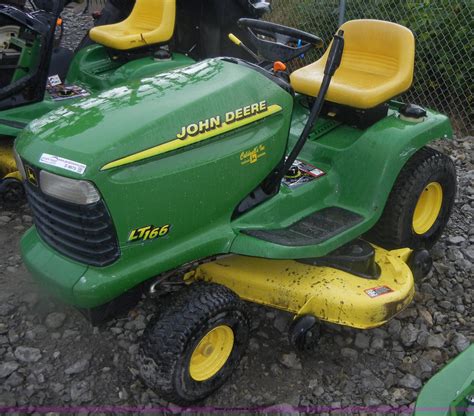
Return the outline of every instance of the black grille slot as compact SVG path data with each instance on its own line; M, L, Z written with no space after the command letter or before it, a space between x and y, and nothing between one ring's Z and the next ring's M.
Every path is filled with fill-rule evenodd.
M79 262L94 266L102 267L110 264L117 260L120 254L116 233L106 206L102 200L96 203L84 206L65 202L46 195L37 187L29 183L25 184L28 201L31 207L36 228L43 240L59 252L64 255Z

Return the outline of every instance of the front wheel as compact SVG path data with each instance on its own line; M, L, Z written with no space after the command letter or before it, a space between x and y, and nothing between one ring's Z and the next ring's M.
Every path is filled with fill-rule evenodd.
M369 239L385 248L390 249L408 247L415 249L424 248L429 249L434 245L441 235L449 219L454 203L457 182L454 164L449 157L431 148L425 147L414 154L401 171L392 190L381 218L369 234Z
M139 355L139 369L142 379L164 399L177 404L188 404L204 398L222 385L236 368L246 349L249 336L249 321L244 305L235 293L222 286L204 283L194 283L179 293L157 319L149 325L145 331Z
M12 205L13 206L18 205L24 202L25 195L24 190L23 184L19 180L12 178L5 179L0 179L0 203L4 203L8 206Z

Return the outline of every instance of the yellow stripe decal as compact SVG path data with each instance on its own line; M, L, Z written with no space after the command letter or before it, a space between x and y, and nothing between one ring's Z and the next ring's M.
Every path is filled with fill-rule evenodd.
M175 139L168 142L128 156L114 161L107 164L102 167L101 170L107 170L134 163L163 154L197 143L201 142L245 126L282 111L282 107L278 105L271 105L265 111L244 119L230 123L225 122L219 127L210 131L205 132L192 137L188 136L185 140L179 139Z

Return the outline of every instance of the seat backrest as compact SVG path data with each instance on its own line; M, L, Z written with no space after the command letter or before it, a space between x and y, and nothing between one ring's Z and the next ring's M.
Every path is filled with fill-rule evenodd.
M136 0L136 3L130 15L126 20L133 26L150 32L159 28L162 31L167 32L171 32L170 38L174 30L176 13L176 0Z
M413 34L408 28L395 23L385 21L366 19L348 21L340 27L344 30L345 46L341 66L345 68L387 77L397 74L397 78L404 79L407 84L406 89L410 87L413 79L415 50L415 42Z

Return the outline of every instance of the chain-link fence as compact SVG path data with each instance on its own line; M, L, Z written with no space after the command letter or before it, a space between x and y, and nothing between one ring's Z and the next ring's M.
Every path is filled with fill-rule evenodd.
M273 12L269 19L322 36L327 45L342 20L366 18L394 21L408 27L414 32L417 42L417 49L414 84L410 91L403 95L403 100L433 108L450 116L457 131L461 134L473 134L474 102L474 0L295 0L272 0ZM323 51L319 51L306 57L303 63L316 59Z

